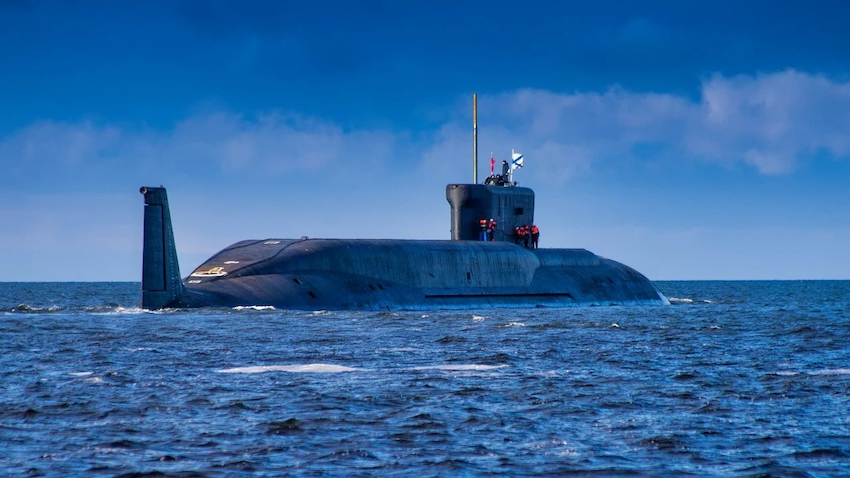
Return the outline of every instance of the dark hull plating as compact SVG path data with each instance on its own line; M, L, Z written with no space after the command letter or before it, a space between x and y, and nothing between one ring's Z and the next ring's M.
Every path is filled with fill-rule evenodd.
M313 310L397 310L464 309L496 307L557 307L589 305L667 304L666 300L646 277L623 264L599 257L583 249L528 249L506 242L396 240L310 239L304 240L270 239L237 243L216 254L184 280L184 292L179 300L167 306L176 307L272 305L279 308Z

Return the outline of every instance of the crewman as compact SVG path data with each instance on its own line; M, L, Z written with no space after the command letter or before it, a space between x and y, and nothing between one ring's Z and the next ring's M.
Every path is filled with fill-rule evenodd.
M494 241L495 237L495 233L497 225L497 223L492 217L488 222L487 227L488 237L490 241Z
M519 244L521 239L520 228L521 230L520 226L516 226L514 229L513 233L513 237L515 242L515 244Z
M487 241L489 240L488 235L488 220L485 218L483 218L479 220L480 230L479 236L479 240L483 241Z
M529 229L527 225L522 225L519 229L519 233L521 241L521 242L525 248L529 248Z
M504 161L503 159L502 166L502 175L501 173L502 180L502 184L504 184L508 183L509 179L509 175L510 167L505 159Z
M539 229L536 225L532 224L531 227L531 238L532 248L536 249L537 247L538 249L539 235Z

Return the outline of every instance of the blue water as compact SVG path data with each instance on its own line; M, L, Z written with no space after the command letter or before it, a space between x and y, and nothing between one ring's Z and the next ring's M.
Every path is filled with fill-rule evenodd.
M668 307L619 307L396 313L343 313L216 309L151 313L137 309L139 284L115 283L0 284L0 476L487 476L638 475L649 476L850 476L850 281L796 282L659 282L659 286L674 304Z

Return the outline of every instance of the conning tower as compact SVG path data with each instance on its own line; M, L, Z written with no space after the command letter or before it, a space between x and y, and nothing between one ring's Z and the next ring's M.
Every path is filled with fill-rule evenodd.
M456 241L461 240L478 240L481 232L480 220L494 219L498 224L491 240L514 242L514 231L517 226L530 225L534 223L534 191L528 188L517 187L510 177L503 176L499 185L487 184L478 184L478 161L477 94L473 94L473 184L449 184L446 188L446 197L451 207L451 239Z
M446 188L446 196L451 208L451 240L478 240L481 229L479 221L483 219L495 219L497 226L493 240L513 242L514 227L524 225L531 225L534 221L534 191L529 188L513 186L496 186L477 184L449 184Z

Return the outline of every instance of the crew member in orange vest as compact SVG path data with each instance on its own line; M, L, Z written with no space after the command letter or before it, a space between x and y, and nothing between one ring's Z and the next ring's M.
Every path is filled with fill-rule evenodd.
M520 226L516 226L514 229L513 233L513 237L516 245L520 243L521 236L520 233Z
M532 223L531 230L531 236L532 248L538 248L539 234L539 230L537 226L533 224Z
M491 218L488 223L487 226L488 236L490 241L494 241L495 237L495 232L497 224L495 220Z
M522 243L527 249L529 246L529 229L527 225L522 225L524 226L520 226L519 232Z
M488 239L488 223L487 219L480 219L479 221L480 229L479 240L483 241L487 241Z

